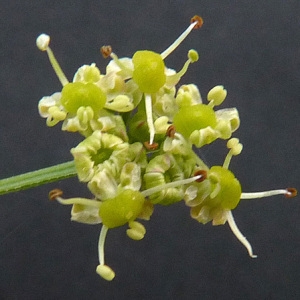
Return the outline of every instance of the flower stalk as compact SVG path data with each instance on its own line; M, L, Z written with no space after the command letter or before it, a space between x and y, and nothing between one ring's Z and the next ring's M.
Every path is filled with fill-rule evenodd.
M71 161L63 163L57 165L37 170L3 179L0 180L0 195L11 193L31 188L53 182L72 177L76 176L77 174L75 167L74 161Z

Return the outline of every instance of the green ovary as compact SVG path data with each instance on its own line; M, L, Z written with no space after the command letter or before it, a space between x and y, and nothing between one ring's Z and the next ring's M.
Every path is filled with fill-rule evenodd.
M142 92L150 94L155 93L165 84L166 80L165 69L165 65L162 58L160 54L151 51L145 50L143 51L137 51L134 55L132 59L134 66L133 79L137 84Z
M216 126L217 122L214 110L210 107L204 104L196 104L198 105L186 106L182 107L174 116L173 123L177 131L182 134L187 139L193 131L198 130L205 128L209 126L213 128Z
M63 87L62 92L61 103L65 108L69 112L75 114L80 107L86 107L88 106L92 108L94 112L97 112L103 108L106 102L106 96L99 87L91 83L86 84L79 82L75 82L73 83L69 83Z
M113 228L121 226L137 218L140 214L143 208L144 203L145 199L140 192L128 189L123 191L114 198L104 201L101 206L99 211L99 215L102 220L102 222L105 226L109 228Z
M209 172L209 177L213 181L217 180L218 184L220 184L221 188L219 192L213 200L213 202L221 203L219 204L223 209L227 209L231 210L235 208L238 204L240 200L241 194L241 186L239 181L237 180L232 172L220 166L213 166Z

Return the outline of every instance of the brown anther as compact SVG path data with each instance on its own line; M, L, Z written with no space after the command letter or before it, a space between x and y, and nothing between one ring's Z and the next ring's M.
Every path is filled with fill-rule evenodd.
M287 193L285 195L286 198L291 198L297 196L297 189L295 188L288 188L286 189Z
M149 141L145 141L147 142L144 142L144 145L147 150L156 150L158 147L159 146L157 142L156 144L155 142L151 144L150 145Z
M174 125L170 125L167 130L166 133L167 136L171 138L174 138L176 132L175 127Z
M196 180L196 182L200 182L204 181L207 177L207 171L203 170L199 170L195 172L194 175L195 176L201 176L200 178Z
M104 58L105 58L109 57L112 52L112 47L109 45L104 45L106 46L102 46L100 50L101 53Z
M191 23L197 22L198 23L194 26L194 30L195 29L201 28L204 22L202 18L203 17L201 17L197 15L195 15L195 16L191 18Z
M63 191L59 189L54 189L50 191L48 195L49 199L52 200L56 200L56 198L61 196L63 195Z

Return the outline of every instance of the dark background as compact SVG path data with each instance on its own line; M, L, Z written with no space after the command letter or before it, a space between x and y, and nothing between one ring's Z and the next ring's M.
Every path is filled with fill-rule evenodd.
M292 186L300 188L299 148L300 78L300 0L204 1L199 0L149 1L142 0L122 1L79 0L69 1L1 1L0 2L0 102L0 177L2 178L62 162L72 159L68 150L80 140L78 136L60 131L60 126L48 129L38 114L37 105L40 98L60 90L61 86L52 69L45 54L36 49L35 38L44 31L52 36L51 47L70 81L79 66L95 62L104 73L107 62L99 53L99 47L110 43L119 56L132 56L136 50L147 48L161 53L187 26L190 18L195 14L203 16L205 24L200 31L194 31L166 61L167 65L178 70L185 61L188 49L193 48L199 50L200 60L190 68L182 83L196 83L204 97L211 87L221 83L228 89L228 97L222 107L236 106L240 112L241 126L236 135L244 145L243 153L232 161L231 168L242 183L244 191L255 191ZM124 228L109 231L106 245L106 262L117 272L114 282L105 282L94 272L97 265L97 245L100 226L89 226L69 222L71 208L47 201L48 191L56 186L62 188L68 196L89 196L86 187L73 179L1 197L0 202L0 299L300 299L300 197L288 200L280 196L261 200L243 201L234 212L236 222L252 244L258 259L249 258L246 251L233 235L227 225L216 227L199 224L190 218L188 208L182 203L169 207L158 207L147 226L147 234L144 240L137 242L127 239ZM225 142L218 142L215 146L203 148L201 155L211 164L221 164L226 154Z

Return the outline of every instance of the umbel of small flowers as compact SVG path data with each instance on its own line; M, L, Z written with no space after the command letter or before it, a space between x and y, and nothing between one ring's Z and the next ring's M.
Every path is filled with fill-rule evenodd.
M240 122L237 108L216 109L226 98L227 92L222 85L217 85L210 90L207 96L207 103L203 102L196 84L179 85L180 79L186 72L190 64L198 61L198 53L194 49L188 52L188 58L181 70L177 72L165 66L164 59L174 51L193 29L202 27L203 21L201 17L194 15L188 28L163 52L159 53L149 50L142 50L135 52L132 58L119 58L112 50L111 46L102 46L101 51L103 56L112 58L106 68L106 73L102 74L94 63L80 67L70 83L67 79L49 47L50 37L42 33L37 39L37 45L40 50L47 52L50 61L63 87L61 91L42 98L38 106L40 115L46 119L46 124L51 127L62 121L62 130L70 132L79 132L84 138L76 147L71 149L79 180L87 183L87 188L94 194L94 199L78 198L63 199L61 190L54 190L49 193L49 197L65 205L72 205L71 220L87 224L102 224L98 245L99 261L96 272L105 279L111 281L115 276L114 272L104 261L104 244L108 229L128 225L126 233L132 240L141 240L147 231L144 226L138 219L149 220L156 205L170 205L182 200L190 207L191 217L199 222L204 224L212 221L212 225L221 225L227 222L235 235L246 248L251 257L257 257L253 253L251 245L239 230L234 220L232 213L242 199L251 199L283 194L287 197L295 196L297 192L291 188L255 193L243 193L241 184L229 168L231 158L241 153L242 145L237 138L232 138L232 133L238 129ZM208 167L199 156L197 149L212 143L217 139L227 140L228 153L225 158L223 165Z

